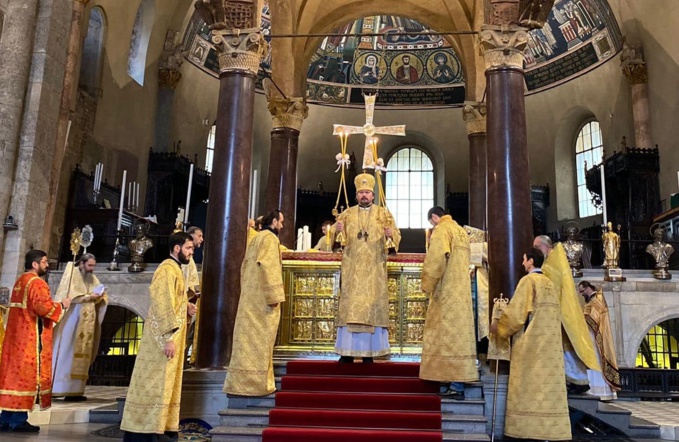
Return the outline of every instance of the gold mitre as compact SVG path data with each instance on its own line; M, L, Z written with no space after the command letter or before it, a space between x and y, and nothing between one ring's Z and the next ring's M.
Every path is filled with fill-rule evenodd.
M375 182L374 176L366 173L363 173L356 176L354 181L357 193L360 191L369 191L374 192Z

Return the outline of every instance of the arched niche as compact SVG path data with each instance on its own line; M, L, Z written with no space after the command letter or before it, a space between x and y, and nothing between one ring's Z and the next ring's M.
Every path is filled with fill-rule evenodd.
M98 92L101 88L101 78L103 59L103 50L106 38L107 24L106 16L104 10L98 5L91 9L88 24L87 34L83 42L79 81L79 87L93 95L97 96Z
M642 343L650 331L655 327L662 324L667 321L674 320L679 324L679 305L673 306L663 305L655 311L649 314L642 320L633 325L635 328L630 334L629 345L625 350L625 366L630 367L636 367L637 356Z
M155 18L155 0L143 0L138 9L133 28L130 44L128 63L128 75L141 86L144 86L144 81L147 53Z

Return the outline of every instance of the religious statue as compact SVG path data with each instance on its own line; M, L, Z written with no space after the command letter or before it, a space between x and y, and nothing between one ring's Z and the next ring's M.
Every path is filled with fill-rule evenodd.
M570 225L566 228L567 240L563 244L566 255L573 277L582 277L583 275L581 270L582 266L582 258L584 250L584 244L576 239L580 229L574 225Z
M602 240L605 257L603 267L607 269L615 269L619 268L620 236L613 231L613 227L611 222L607 222L607 230L602 235ZM618 224L618 231L622 227Z
M128 272L140 272L144 270L145 266L143 257L147 250L153 247L153 241L146 236L146 226L143 224L137 224L135 228L135 237L128 244L131 256L131 260L132 264L128 267Z
M671 279L671 275L668 271L670 257L674 251L673 246L664 242L665 229L659 225L653 231L654 242L646 247L646 252L655 258L656 266L656 270L653 272L654 278L661 280L667 280Z

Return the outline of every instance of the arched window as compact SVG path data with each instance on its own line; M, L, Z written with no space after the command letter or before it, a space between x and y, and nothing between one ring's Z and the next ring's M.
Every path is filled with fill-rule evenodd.
M386 197L388 206L394 217L398 228L414 228L418 229L428 227L427 214L428 210L434 206L434 171L432 161L426 153L416 147L408 147L397 151L388 161L386 179Z
M576 143L576 156L577 182L579 209L579 214L580 218L596 215L602 213L602 208L598 208L592 203L592 199L590 193L587 189L585 180L586 170L601 163L603 155L603 148L602 137L600 127L598 121L591 121L583 126L578 135Z
M99 7L93 7L90 13L88 25L88 31L83 43L79 82L80 87L93 95L98 95L97 92L100 87L101 71L103 49L105 38L105 19L103 10Z
M679 336L677 333L679 330L679 318L673 318L657 324L649 330L639 347L635 364L637 367L667 369L675 369L679 368Z
M145 73L146 61L146 57L153 25L155 13L155 0L143 0L139 7L133 27L128 60L128 73L139 85L143 86Z
M213 125L208 136L207 146L206 150L205 171L211 174L213 161L214 153L215 139L216 129L216 125Z

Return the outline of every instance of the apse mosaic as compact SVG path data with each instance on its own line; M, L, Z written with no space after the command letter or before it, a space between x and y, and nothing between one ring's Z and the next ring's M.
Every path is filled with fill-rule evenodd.
M307 71L307 98L309 102L334 106L363 106L362 92L366 89L379 91L376 106L396 105L416 107L461 105L465 98L463 67L460 60L448 42L440 35L428 34L431 30L415 20L392 16L364 17L330 32L343 35L326 37L312 56ZM544 28L530 31L526 51L526 84L528 93L535 93L570 80L608 60L622 49L621 32L606 0L556 0ZM209 29L200 16L195 12L185 32L183 43L187 60L217 78L219 70L217 55L209 39ZM269 6L265 3L261 19L262 33L270 42L271 18ZM272 55L270 50L261 66L269 71ZM262 91L261 81L265 76L261 70L257 88ZM365 35L376 33L384 34L379 36ZM417 31L420 35L406 35Z

